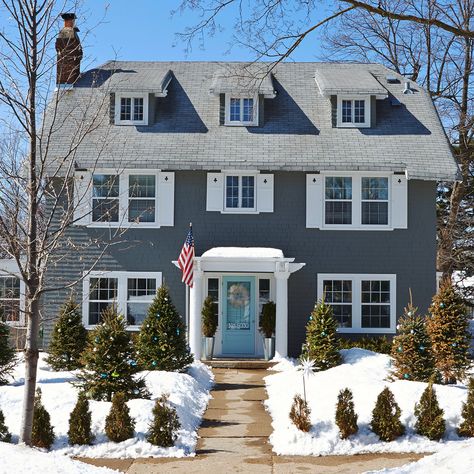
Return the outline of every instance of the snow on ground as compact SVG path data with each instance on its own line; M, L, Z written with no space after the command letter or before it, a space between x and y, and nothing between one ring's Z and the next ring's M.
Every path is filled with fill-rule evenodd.
M13 473L18 474L44 473L51 474L113 474L118 472L107 468L99 468L78 461L74 461L62 455L55 453L45 453L38 450L12 444L0 442L0 474L9 474Z
M388 380L391 357L361 349L341 350L344 360L343 364L323 372L318 372L306 379L306 392L311 412L312 429L310 433L302 433L290 422L289 413L295 393L303 394L302 372L290 363L284 364L280 363L278 367L281 371L265 378L269 399L264 403L272 418L273 434L269 437L274 451L280 455L337 455L376 452L435 452L447 445L458 445L460 440L455 431L460 420L461 406L467 395L466 387L460 384L453 386L435 385L441 407L444 409L447 426L447 434L442 442L431 441L414 433L414 405L419 399L426 386L426 383L397 380L392 382ZM382 442L369 428L372 412L378 395L385 386L389 386L402 411L401 419L407 430L406 435L393 442ZM353 391L356 414L358 414L359 433L350 439L341 441L334 419L338 392L347 386Z
M111 402L89 401L92 414L92 428L96 438L93 446L69 446L67 436L69 416L76 402L78 390L71 383L75 378L73 372L54 372L47 365L42 354L39 362L38 385L42 391L43 402L50 415L56 438L52 449L57 453L88 457L126 458L167 456L172 457L181 457L194 454L197 437L197 431L210 397L209 392L213 382L213 375L209 368L200 362L195 362L186 373L179 373L159 371L146 372L146 382L152 396L151 400L140 399L128 401L131 415L136 420L135 437L120 443L109 442L104 431L106 417L110 409ZM152 445L146 441L145 436L152 418L152 411L154 400L164 393L170 394L169 401L176 409L180 420L181 426L175 446L171 448L162 448ZM15 371L15 381L7 386L0 386L0 406L5 416L7 425L13 436L13 441L17 443L20 426L24 384L24 365L20 362Z
M403 466L394 468L368 472L365 474L424 474L428 473L435 474L470 474L474 472L474 440L467 440L469 441L460 442L446 446L437 453L423 458L416 462L407 464Z

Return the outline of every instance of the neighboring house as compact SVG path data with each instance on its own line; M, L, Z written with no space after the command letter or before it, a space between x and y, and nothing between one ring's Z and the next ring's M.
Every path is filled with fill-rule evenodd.
M305 334L305 326L316 299L322 298L331 303L342 334L355 335L395 334L397 317L402 314L411 289L415 303L423 313L436 290L436 180L456 180L457 166L433 103L424 89L378 64L281 63L261 80L253 77L269 65L208 62L109 62L79 77L59 78L61 124L50 152L51 158L64 156L81 112L99 115L101 122L74 151L76 196L86 196L78 208L77 220L67 237L72 242L105 241L119 228L127 229L95 264L99 251L95 246L83 255L68 250L48 274L55 284L86 276L76 290L86 327L93 328L100 320L100 311L114 302L126 316L131 329L138 330L157 287L165 282L180 313L189 318L191 351L200 355L200 309L206 294L214 297L220 317L215 349L218 356L259 357L264 353L258 327L260 307L268 300L276 301L276 354L298 356ZM196 248L194 283L187 312L185 287L175 264L191 221L193 225ZM46 339L67 291L46 294L44 309L50 319L45 330ZM105 94L107 101L91 100L91 94ZM79 70L79 57L70 68Z

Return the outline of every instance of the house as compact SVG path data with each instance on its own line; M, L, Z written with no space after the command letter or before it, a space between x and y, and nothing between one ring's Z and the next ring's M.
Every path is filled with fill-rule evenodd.
M74 162L75 172L61 178L74 180L75 217L60 257L50 269L48 278L57 286L77 280L76 295L81 302L85 326L92 328L99 323L101 310L115 302L126 317L131 330L138 330L157 287L165 282L179 311L188 320L191 351L200 357L200 311L205 295L213 295L219 316L215 353L221 357L260 357L264 353L258 327L259 312L264 301L276 301L276 351L279 356L299 355L309 315L318 297L332 304L341 335L392 335L411 291L421 312L426 310L436 289L436 181L457 179L457 166L432 100L423 88L379 64L281 63L269 71L269 65L213 62L150 62L112 61L91 70L80 72L81 54L65 55L59 44L60 66L58 73L58 124L49 154L51 169L66 155ZM188 296L175 263L192 221L195 241L194 285ZM67 290L45 294L46 342ZM85 138L71 147L77 128L87 123L93 124ZM79 42L70 17L60 36Z

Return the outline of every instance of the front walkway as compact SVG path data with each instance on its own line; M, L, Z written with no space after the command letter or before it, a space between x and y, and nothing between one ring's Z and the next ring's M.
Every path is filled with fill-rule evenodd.
M206 474L235 473L281 474L300 472L310 472L316 474L326 474L339 473L356 474L370 470L399 466L423 457L415 454L389 454L315 457L277 456L273 454L267 437L271 434L271 418L264 409L263 402L266 397L265 385L263 379L269 372L261 369L214 369L216 384L199 433L196 457L180 459L168 458L125 460L86 460L94 464L111 467L131 474L180 473Z

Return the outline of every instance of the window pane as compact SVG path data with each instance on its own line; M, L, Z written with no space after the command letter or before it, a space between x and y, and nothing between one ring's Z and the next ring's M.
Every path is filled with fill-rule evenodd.
M117 175L95 174L93 176L93 197L102 198L110 198L119 197L119 178Z
M117 285L118 281L117 278L90 278L90 289L89 300L112 300L116 299L117 295Z
M121 98L120 109L120 120L127 121L131 120L131 98Z
M340 327L352 327L352 305L342 304L334 304L332 305L334 317L337 321Z
M342 201L341 202L335 201L326 201L325 206L325 224L352 224L352 202Z
M93 199L92 204L93 205L92 220L95 222L119 222L119 199Z
M354 103L354 122L357 123L364 123L365 121L365 101L363 100L355 100Z
M264 304L270 301L270 280L265 278L265 279L261 278L263 279L259 279L259 314L261 314L262 308Z
M128 222L146 222L150 223L155 222L155 200L147 200L139 199L141 200L130 199L129 203Z
M242 176L242 208L254 208L254 176Z
M361 287L362 291L362 327L369 328L390 328L390 281L384 280L380 281L376 280L364 280Z
M352 101L350 100L342 100L342 122L345 123L351 123L352 121Z
M127 299L135 301L142 300L149 301L155 296L156 290L156 279L152 278L151 279L143 278L129 278L127 281L127 285L128 289L127 294Z
M390 305L362 305L362 328L390 328Z
M20 279L13 277L0 277L0 299L20 299Z
M253 103L253 99L249 98L244 98L243 101L243 121L246 122L252 122L254 119Z
M348 200L352 199L352 177L326 177L325 182L325 195L326 199L336 199L340 200L344 199Z
M369 202L365 201L367 202L362 202L362 224L375 225L388 225L388 202Z
M240 113L240 99L236 98L231 98L230 101L230 121L239 121L241 120Z
M147 313L150 303L127 303L127 324L132 325L141 325L146 317Z
M10 300L0 300L0 321L7 322L20 322L20 303L19 299L12 299Z
M143 121L143 98L134 98L133 103L134 101L133 116L133 120L136 121Z
M154 175L129 175L129 197L155 198L156 194L156 184Z
M239 176L226 176L226 208L239 208Z
M214 313L218 318L219 308L218 304L219 300L219 279L217 278L209 278L208 281L208 296L211 296L214 302Z
M352 303L352 280L323 280L323 292L324 300L328 303Z
M88 323L91 325L95 325L99 324L101 320L101 316L102 312L108 308L111 304L112 303L104 302L90 302L89 305L89 318Z
M380 178L376 177L372 178L362 177L362 200L388 200L388 178Z

